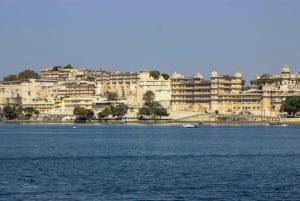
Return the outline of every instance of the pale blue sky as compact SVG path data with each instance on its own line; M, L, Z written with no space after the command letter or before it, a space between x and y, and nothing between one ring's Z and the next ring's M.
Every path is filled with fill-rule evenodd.
M118 70L122 72L145 70L158 70L163 73L171 74L176 71L186 76L191 76L200 71L208 80L211 72L215 70L220 74L233 74L239 70L247 81L254 79L256 74L262 74L267 73L278 74L284 64L288 64L293 72L297 72L300 67L300 1L296 0L50 0L0 0L0 79L9 74L15 74L27 68L40 72L41 68L49 66L70 64L77 68L84 69L96 69L103 67L112 72Z

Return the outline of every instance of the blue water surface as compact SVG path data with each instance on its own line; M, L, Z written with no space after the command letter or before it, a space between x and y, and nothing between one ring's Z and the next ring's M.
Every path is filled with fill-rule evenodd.
M95 124L91 125L81 124L0 124L0 200L300 200L300 127L296 126L278 127L252 126L202 126L198 128L183 128L173 125L165 125L161 126L153 125L105 125Z

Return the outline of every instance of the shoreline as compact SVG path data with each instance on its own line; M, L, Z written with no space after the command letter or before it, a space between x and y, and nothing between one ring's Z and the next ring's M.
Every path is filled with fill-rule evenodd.
M69 121L51 120L2 120L1 119L0 124L90 124L111 125L120 125L124 124L131 125L164 125L162 124L171 125L193 124L197 124L200 123L204 125L256 125L260 125L264 126L269 125L270 122L264 121L200 121L202 122L196 121L191 121L169 120L161 120L157 119L159 120L131 120L124 122L123 122L116 120L105 120L107 121L99 120L94 120L82 122ZM300 125L300 121L284 121L283 119L280 123L288 125Z

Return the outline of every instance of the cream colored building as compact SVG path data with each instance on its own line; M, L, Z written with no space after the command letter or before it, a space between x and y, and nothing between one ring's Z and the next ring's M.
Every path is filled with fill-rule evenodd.
M238 96L237 95L241 94L243 89L243 81L241 73L237 73L236 72L234 76L226 75L220 75L215 71L214 70L211 74L210 85L210 111L217 111L221 113L224 113L228 111L237 111L235 106L234 105Z
M243 83L242 77L241 73L237 73L233 76L225 75L219 75L215 70L211 74L211 80L204 80L203 76L199 72L192 77L185 77L178 73L174 73L171 77L171 88L172 94L171 105L173 110L190 111L200 112L204 113L213 112L217 111L223 113L232 110L233 98L234 96L242 93Z
M282 102L287 96L296 95L300 95L300 73L291 74L289 67L284 65L279 75L272 75L266 74L257 76L255 79L250 81L250 89L243 92L243 81L241 73L236 73L233 75L220 75L215 71L212 72L209 80L205 80L199 72L192 77L185 77L178 73L174 73L167 81L162 77L155 79L151 77L149 71L131 72L123 73L117 72L111 73L103 69L95 70L82 70L58 68L46 68L41 70L42 79L35 79L16 81L0 82L0 109L7 105L13 106L32 107L40 111L41 114L46 115L54 112L55 114L61 110L64 114L70 113L77 106L85 107L89 109L93 109L96 113L102 109L107 104L105 96L107 92L116 92L119 96L119 102L123 102L129 105L133 112L143 105L143 95L150 90L156 94L155 100L159 102L166 108L176 111L192 111L202 113L207 113L218 112L224 114L236 114L247 113L256 115L271 116L278 116Z
M208 112L210 109L210 82L203 79L203 76L199 73L192 77L185 77L179 73L175 72L170 78L171 82L171 106L172 110L177 111L185 111Z
M107 86L107 92L116 92L121 99L126 100L130 104L136 106L143 106L143 94L150 90L155 93L155 100L161 103L165 107L169 108L170 104L171 95L170 80L165 80L161 75L159 79L155 79L150 76L150 71L141 71L134 73L133 72L123 73L118 72L112 73L110 75ZM104 87L102 83L102 86L97 85L98 88Z
M138 86L136 97L136 102L139 106L143 105L143 95L148 91L153 91L155 95L155 101L158 101L163 107L168 108L170 107L171 93L171 84L170 79L166 80L161 76L160 75L159 79L154 79L154 78L150 76L150 72L148 71L140 71L139 73L140 79L138 82Z
M2 108L7 105L11 106L20 107L33 107L38 110L42 113L46 113L53 107L54 103L53 99L55 96L55 90L57 86L57 82L52 80L36 79L31 79L27 80L15 81L2 82L0 85L0 107Z
M135 97L137 94L137 89L139 78L140 80L139 73L135 73L131 72L123 73L116 71L118 72L111 73L108 82L108 91L111 92L116 92L121 99L126 99L126 98L131 96Z
M270 116L277 116L280 112L280 108L283 100L288 96L294 95L299 96L300 94L300 76L299 72L297 73L291 74L290 69L287 65L284 65L281 70L281 74L277 75L270 75L268 74L258 75L255 80L250 81L250 90L255 91L260 94L261 98L261 111L263 115Z
M72 80L68 80L66 81L58 81L57 93L57 97L80 97L91 96L95 95L95 91L96 85L95 87L95 82L87 81L76 80L70 81Z
M75 80L76 78L76 73L77 75L80 71L76 69L66 69L62 67L64 66L58 66L54 67L50 67L44 68L41 70L41 77L42 79L57 80Z

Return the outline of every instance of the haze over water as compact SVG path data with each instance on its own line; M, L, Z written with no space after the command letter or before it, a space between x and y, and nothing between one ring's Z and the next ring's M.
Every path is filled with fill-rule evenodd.
M276 127L252 126L204 126L194 129L186 129L175 126L166 126L96 125L77 125L74 129L72 124L58 125L0 124L0 200L300 200L299 188L300 180L300 138L298 126Z

